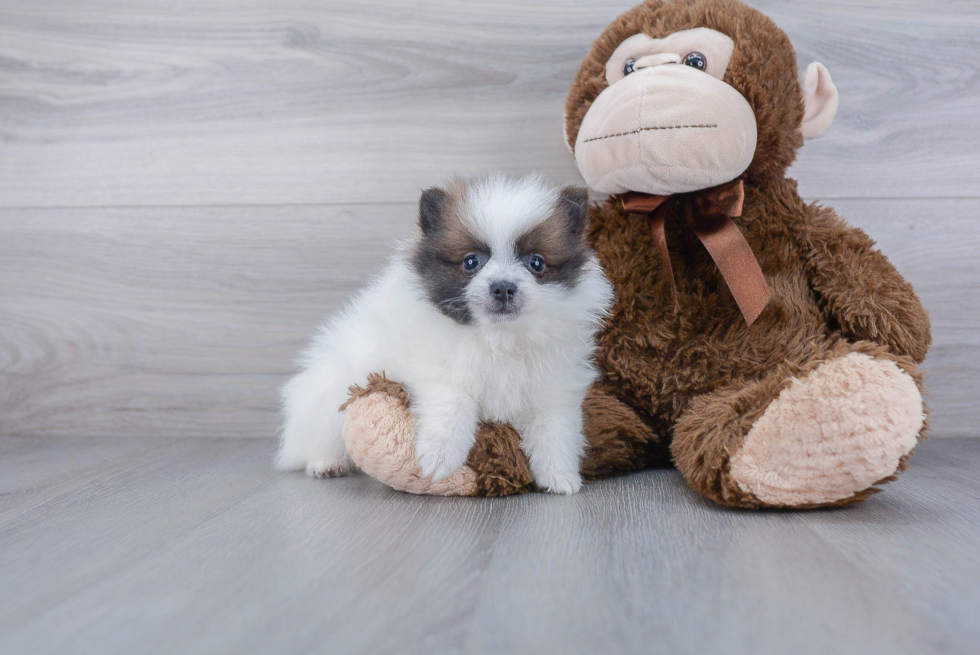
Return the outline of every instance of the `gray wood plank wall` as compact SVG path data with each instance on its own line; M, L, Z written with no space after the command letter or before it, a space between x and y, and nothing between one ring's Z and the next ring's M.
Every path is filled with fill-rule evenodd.
M381 265L395 238L408 234L419 189L457 173L541 171L558 182L581 182L562 141L561 112L567 87L590 43L632 1L454 2L243 0L236 2L11 0L0 4L0 435L55 435L261 437L275 433L277 389L293 367L290 360L318 323ZM933 316L935 345L927 363L936 436L975 436L980 275L975 254L980 244L980 8L974 0L755 1L793 38L801 68L813 59L827 63L842 94L841 111L829 135L806 146L792 172L806 198L823 200L869 232L915 285Z

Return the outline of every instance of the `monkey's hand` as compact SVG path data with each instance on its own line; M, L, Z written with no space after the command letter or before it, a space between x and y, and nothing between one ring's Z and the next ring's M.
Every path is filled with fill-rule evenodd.
M800 238L805 250L811 283L831 320L839 325L842 332L850 338L871 341L886 346L895 354L908 356L918 363L923 362L931 342L931 328L928 314L916 295L911 284L904 279L864 232L845 223L830 209L810 206L811 217Z

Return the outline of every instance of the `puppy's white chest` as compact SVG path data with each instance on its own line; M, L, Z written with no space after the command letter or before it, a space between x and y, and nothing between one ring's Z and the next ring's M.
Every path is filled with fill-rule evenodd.
M479 385L474 394L480 408L481 418L492 421L511 422L527 412L534 405L535 388L541 384L537 377L525 358L514 355L499 356L489 358L479 378Z

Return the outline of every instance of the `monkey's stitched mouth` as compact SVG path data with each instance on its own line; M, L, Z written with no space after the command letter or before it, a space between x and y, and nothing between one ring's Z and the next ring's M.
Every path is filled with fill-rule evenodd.
M611 138L633 135L641 133L645 131L668 130L691 129L709 129L718 128L718 124L700 124L696 125L655 126L638 128L629 131L585 139L583 142L584 143Z

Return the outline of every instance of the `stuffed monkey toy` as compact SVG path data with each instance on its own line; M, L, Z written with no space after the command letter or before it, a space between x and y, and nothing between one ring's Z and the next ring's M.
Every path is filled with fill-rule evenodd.
M597 364L602 375L582 407L589 446L582 462L583 478L593 480L650 467L676 466L693 489L725 506L803 508L843 505L863 500L906 466L909 455L926 428L920 368L931 341L929 317L911 288L864 232L849 226L830 209L803 202L786 172L804 141L827 132L837 108L837 92L825 67L812 63L799 82L795 54L787 36L762 14L735 0L650 0L617 18L594 43L571 87L565 107L565 137L588 186L609 198L591 211L590 240L617 294L614 309L598 342ZM535 489L514 428L484 423L466 466L439 483L420 477L413 453L414 430L409 397L399 383L378 374L351 394L343 434L351 457L367 473L396 488L420 494L503 495Z

